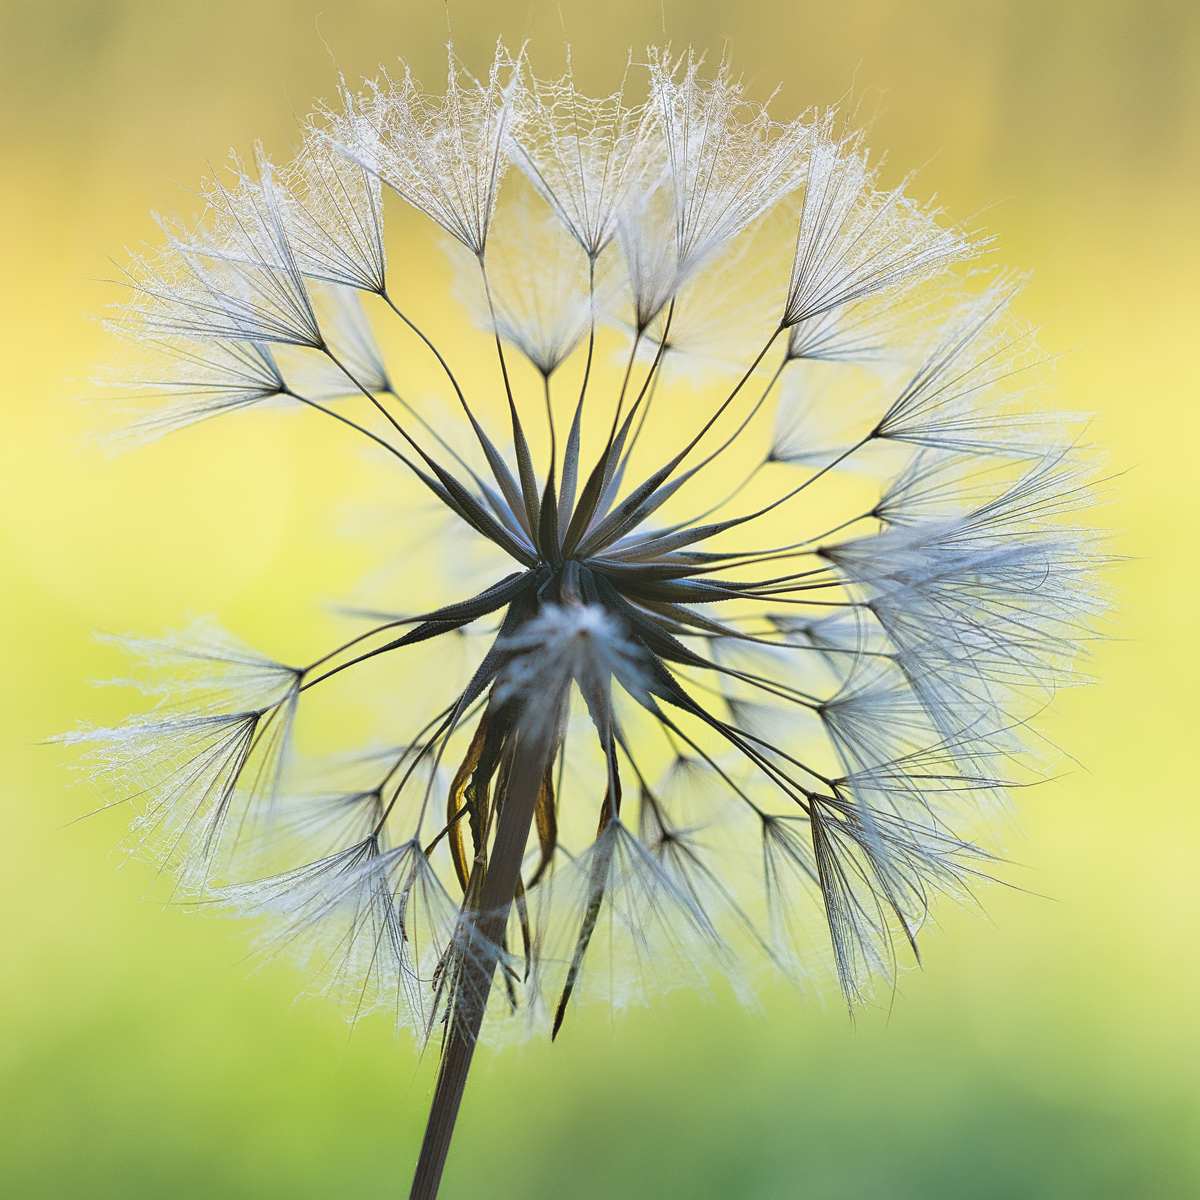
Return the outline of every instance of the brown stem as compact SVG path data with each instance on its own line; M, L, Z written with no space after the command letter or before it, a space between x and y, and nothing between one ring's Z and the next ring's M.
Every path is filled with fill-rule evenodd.
M547 731L533 736L518 734L526 743L517 747L474 920L470 951L463 966L429 1117L409 1200L435 1200L498 960L543 777L553 756L558 721L550 722Z

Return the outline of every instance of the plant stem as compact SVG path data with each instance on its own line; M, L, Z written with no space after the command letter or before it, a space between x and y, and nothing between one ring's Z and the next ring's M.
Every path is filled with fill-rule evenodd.
M452 1013L430 1113L409 1200L435 1200L499 956L500 949L520 874L520 868L544 774L553 756L558 724L555 720L547 733L527 739L520 734L476 913L469 918L473 926Z

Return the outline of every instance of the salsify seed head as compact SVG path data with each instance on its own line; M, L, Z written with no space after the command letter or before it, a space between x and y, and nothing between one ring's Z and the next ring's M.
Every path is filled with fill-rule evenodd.
M274 163L261 150L203 186L198 220L163 219L164 243L134 258L110 322L125 349L99 382L121 388L142 437L259 404L288 405L385 457L410 489L409 525L444 521L473 552L445 551L438 604L405 604L428 589L429 570L401 572L373 623L301 664L274 663L208 625L162 641L130 640L153 710L110 730L80 730L99 787L136 809L134 843L162 860L196 904L255 916L269 945L298 955L318 987L348 996L354 1011L383 1006L423 1035L448 1027L496 1033L560 1024L576 998L597 989L619 1003L680 981L756 978L756 962L805 980L830 967L849 1002L867 999L916 948L936 894L964 897L994 872L1006 790L1038 776L1051 754L1031 723L1057 688L1083 678L1075 665L1105 608L1098 537L1080 523L1094 469L1078 417L1040 407L1048 364L1014 307L1020 283L983 262L984 241L880 178L860 137L827 112L782 121L751 99L725 65L654 49L605 97L584 96L571 73L544 79L502 47L479 78L451 59L445 86L431 95L402 67L312 117L293 161ZM428 332L430 280L408 275L409 254L385 241L384 216L397 203L423 214L455 263L462 341ZM339 688L378 705L386 740L322 765L296 752L311 692ZM417 395L408 376L418 355L438 371L439 393ZM405 349L384 353L381 322Z

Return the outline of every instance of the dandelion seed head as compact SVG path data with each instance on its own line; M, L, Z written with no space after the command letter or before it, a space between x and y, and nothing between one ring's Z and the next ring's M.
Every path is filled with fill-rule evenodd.
M127 299L110 314L122 356L98 380L119 393L139 439L254 405L286 405L384 457L406 481L405 551L382 580L387 594L340 642L294 667L273 661L207 624L165 639L126 639L149 711L111 729L73 733L103 794L131 807L134 848L155 858L205 910L232 910L262 923L264 949L296 957L320 991L359 1013L381 1008L461 1062L477 1039L559 1031L577 1002L595 993L623 1006L669 987L727 981L748 996L765 969L815 987L828 973L853 1005L894 987L941 895L964 900L994 872L1008 788L1036 777L1054 757L1036 722L1058 688L1075 683L1109 601L1097 575L1105 548L1080 515L1096 498L1084 419L1048 406L1049 361L1019 313L1020 282L987 265L988 242L915 197L915 181L884 190L862 139L828 112L782 120L751 99L725 63L651 49L606 97L584 96L571 72L546 80L501 46L483 76L469 74L450 51L445 85L428 95L404 67L355 89L302 125L294 160L238 159L196 191L200 215L162 220L163 242L130 260ZM430 332L431 282L408 277L409 247L388 246L384 217L398 196L452 247L464 340ZM375 706L386 748L325 764L305 752L305 719L339 689L355 712ZM440 390L412 391L416 358L437 370Z

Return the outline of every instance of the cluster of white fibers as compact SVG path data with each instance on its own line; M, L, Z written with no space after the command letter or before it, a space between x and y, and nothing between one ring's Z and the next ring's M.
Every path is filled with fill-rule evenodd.
M571 75L545 80L501 48L485 78L451 65L443 94L428 96L405 70L311 117L294 162L239 161L203 187L199 221L163 220L164 244L133 259L111 327L126 344L123 369L104 378L140 407L134 430L149 435L264 402L302 409L337 437L366 439L421 494L410 520L438 508L495 566L483 589L414 613L402 574L387 617L304 665L275 664L210 629L135 651L159 659L158 708L113 730L81 730L105 793L136 806L137 843L160 857L196 902L264 916L272 943L299 955L315 981L417 1029L475 1039L489 1001L493 1034L560 1024L571 1000L594 987L617 1001L712 973L752 981L757 961L802 980L831 964L848 1001L865 999L915 946L936 892L965 896L995 868L1005 788L1045 769L1047 750L1029 724L1057 688L1079 678L1073 665L1103 607L1097 538L1078 524L1092 471L1077 418L1037 407L1047 363L1012 306L1020 286L986 266L983 242L879 179L859 137L828 112L777 121L722 67L656 50L607 97L581 96ZM370 677L391 742L327 770L295 757L291 730L313 687ZM384 217L398 196L448 242L465 311L461 342L430 334L421 306L432 285L404 274L410 256L384 239ZM404 376L421 355L440 372L441 393L419 397ZM386 321L406 350L388 358L376 338ZM492 374L478 387L480 345Z

